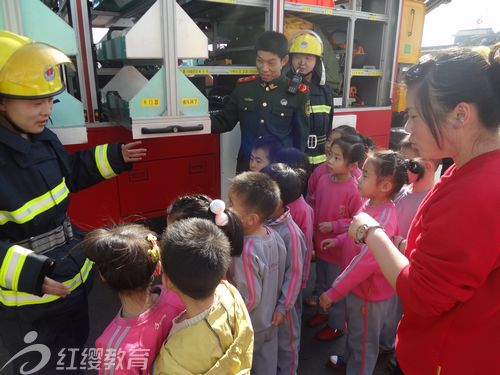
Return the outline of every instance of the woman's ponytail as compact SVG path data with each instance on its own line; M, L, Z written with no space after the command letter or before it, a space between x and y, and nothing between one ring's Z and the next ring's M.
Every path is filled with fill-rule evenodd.
M495 92L497 100L500 106L500 41L491 49L488 59L490 64L489 67L489 75L491 82L494 93Z

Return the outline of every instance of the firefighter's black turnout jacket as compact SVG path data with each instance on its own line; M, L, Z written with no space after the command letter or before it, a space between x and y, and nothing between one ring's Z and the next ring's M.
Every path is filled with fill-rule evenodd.
M101 145L71 154L67 152L55 134L46 127L41 134L32 135L29 141L0 125L0 302L3 308L36 305L57 300L57 296L42 296L41 288L44 277L49 275L58 281L65 282L73 291L88 277L93 263L83 257L79 257L75 266L80 277L75 278L71 271L59 270L55 274L51 274L52 260L44 255L35 253L28 248L15 244L31 237L46 233L59 226L67 219L67 211L70 200L70 192L75 192L93 185L131 168L123 160L120 143Z

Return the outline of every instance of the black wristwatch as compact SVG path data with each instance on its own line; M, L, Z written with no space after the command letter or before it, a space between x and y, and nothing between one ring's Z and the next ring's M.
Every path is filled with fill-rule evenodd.
M368 235L370 230L373 230L378 228L383 229L380 225L374 226L369 226L366 224L364 224L359 226L356 230L355 237L355 243L357 244L361 243L366 244L366 239Z

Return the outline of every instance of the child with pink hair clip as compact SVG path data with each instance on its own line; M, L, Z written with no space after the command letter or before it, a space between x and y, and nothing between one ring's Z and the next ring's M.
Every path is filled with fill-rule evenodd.
M153 362L172 326L172 320L185 308L182 302L176 294L157 285L152 286L153 277L161 275L160 252L155 235L146 227L136 224L124 224L108 228L96 229L87 234L81 244L88 258L94 261L102 280L118 293L121 304L119 312L98 338L95 343L99 356L99 374L112 373L118 375L151 373Z

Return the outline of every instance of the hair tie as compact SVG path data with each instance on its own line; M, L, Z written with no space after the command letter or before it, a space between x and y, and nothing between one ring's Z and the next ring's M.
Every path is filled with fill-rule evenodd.
M151 243L151 247L147 251L149 257L153 263L157 263L160 259L160 252L159 247L157 243L157 238L156 236L152 234L148 234L146 238L147 241Z
M404 165L407 170L414 174L420 174L424 172L422 165L415 161L410 159L405 159L404 161Z
M215 216L215 224L219 226L223 226L227 225L229 219L227 214L224 212L225 208L225 202L219 199L216 199L211 202L209 207L211 212L216 215Z

